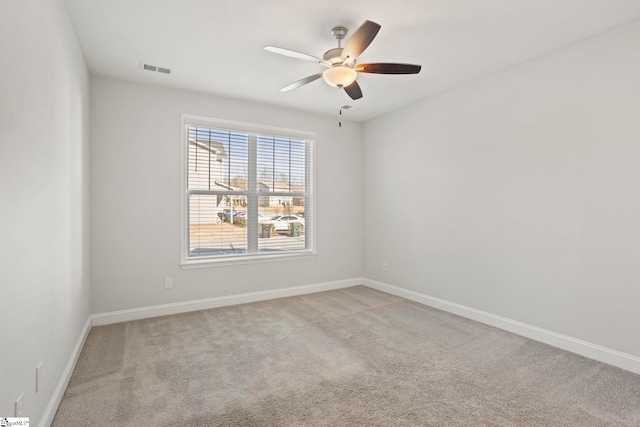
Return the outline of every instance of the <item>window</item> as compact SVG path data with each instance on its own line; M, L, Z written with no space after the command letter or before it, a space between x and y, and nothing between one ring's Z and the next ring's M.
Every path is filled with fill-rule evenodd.
M271 128L183 115L183 219L183 265L201 266L210 263L279 259L295 256L308 256L314 252L313 241L313 144L315 135L307 132Z

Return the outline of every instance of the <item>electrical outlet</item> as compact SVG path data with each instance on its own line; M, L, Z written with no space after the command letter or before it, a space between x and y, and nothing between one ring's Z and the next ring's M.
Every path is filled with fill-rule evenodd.
M14 417L20 417L22 414L23 401L24 393L22 393L15 402L14 407Z
M173 287L172 278L170 277L165 277L165 289L171 289Z
M41 381L42 367L43 362L40 362L36 368L35 385L35 391L37 394L40 388Z
M387 270L388 272L388 266L386 261L384 262L382 262L382 271L386 272Z

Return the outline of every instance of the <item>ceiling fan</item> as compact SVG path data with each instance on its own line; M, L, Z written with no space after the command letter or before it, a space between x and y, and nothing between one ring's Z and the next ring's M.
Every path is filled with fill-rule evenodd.
M338 40L338 48L331 49L326 52L322 59L314 56L287 49L274 46L265 46L264 49L271 52L298 59L310 61L324 65L327 69L297 81L281 89L282 92L290 91L314 81L322 77L331 86L344 89L347 94L354 100L362 98L362 91L356 80L358 73L391 74L416 74L420 72L421 65L397 63L380 63L356 64L357 58L370 44L376 36L381 27L378 23L367 20L356 30L342 49L341 43L348 31L345 27L339 26L332 28L333 37Z

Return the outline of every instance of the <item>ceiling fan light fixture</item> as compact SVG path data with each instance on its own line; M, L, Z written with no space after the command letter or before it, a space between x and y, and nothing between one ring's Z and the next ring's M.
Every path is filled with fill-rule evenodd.
M354 69L347 66L341 65L336 65L325 70L322 75L325 81L331 86L340 88L348 86L356 80L357 73Z
M338 47L327 51L322 59L314 56L287 49L269 45L265 46L265 50L275 53L324 65L327 69L299 80L281 89L282 92L287 92L322 78L331 86L341 89L353 100L361 99L363 94L359 84L356 80L358 73L383 74L416 74L420 72L422 66L414 64L392 63L380 63L356 64L357 59L370 44L379 32L381 26L375 22L366 20L352 35L343 48L341 42L347 34L347 29L343 27L334 27L331 32L338 43Z

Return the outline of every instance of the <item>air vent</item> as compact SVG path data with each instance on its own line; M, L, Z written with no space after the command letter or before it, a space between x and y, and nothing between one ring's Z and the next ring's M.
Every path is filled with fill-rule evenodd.
M347 104L344 105L340 107L341 110L346 112L347 110L351 112L356 111L361 109L361 107Z
M171 73L171 69L154 65L146 64L148 63L141 62L141 68L148 71L157 72L165 74L169 74Z

